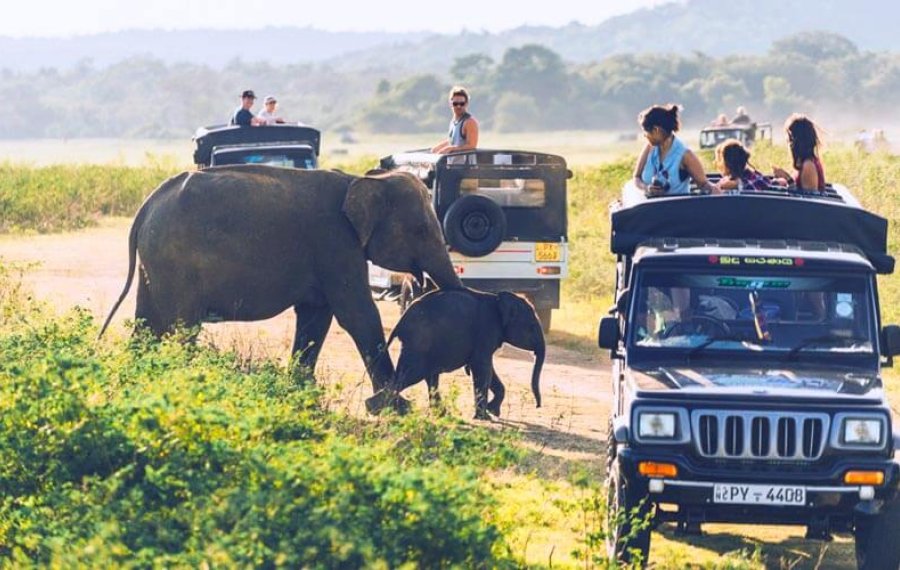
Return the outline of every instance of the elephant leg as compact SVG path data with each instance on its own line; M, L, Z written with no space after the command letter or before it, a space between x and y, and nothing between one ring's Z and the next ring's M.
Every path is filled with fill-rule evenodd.
M494 396L487 405L487 410L495 416L500 418L501 406L505 398L505 387L501 381L495 370L492 370L492 377L490 386L490 390Z
M138 275L138 284L135 317L138 326L134 329L136 334L138 327L147 328L155 337L160 338L164 334L171 331L175 323L173 320L167 320L162 317L156 307L151 294L144 271L141 269Z
M439 373L426 376L426 382L428 386L430 407L439 408L442 404L441 398L439 392Z
M390 356L385 349L385 341L381 318L367 285L367 282L363 281L358 295L351 295L349 291L330 292L329 301L339 325L346 330L353 340L365 364L371 380L374 392L389 386L394 370Z
M492 362L489 354L488 357L479 362L470 362L470 366L472 373L475 401L475 419L486 420L491 419L488 413L487 404L488 390L492 380L493 372Z
M329 306L297 305L294 308L296 319L295 334L292 353L298 364L313 373L324 341L331 326L333 312Z

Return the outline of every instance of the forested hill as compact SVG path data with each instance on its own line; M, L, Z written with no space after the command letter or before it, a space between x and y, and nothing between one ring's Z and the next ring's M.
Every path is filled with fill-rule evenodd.
M397 44L340 56L334 63L338 69L391 67L419 71L443 71L454 58L473 53L487 54L497 60L508 48L529 44L540 44L559 54L563 60L573 63L594 62L615 54L632 53L670 53L680 55L704 54L715 58L730 55L760 55L766 52L776 40L801 32L826 31L837 33L851 41L861 49L875 51L900 51L895 22L900 21L900 3L881 0L819 0L815 2L796 0L688 0L640 10L591 26L573 23L561 28L539 27L522 27L497 34L467 32L454 36L431 36L414 44Z
M412 71L445 74L455 58L477 52L498 59L509 48L535 43L548 47L569 63L586 63L621 53L671 53L688 56L699 51L714 58L733 54L756 55L764 53L775 40L804 31L820 30L837 32L865 51L898 51L896 24L900 19L900 3L883 0L819 0L814 3L804 0L688 0L630 12L592 27L574 23L561 27L522 27L496 34L480 32L476 9L472 10L471 30L458 34L359 32L329 32L308 28L270 28L259 30L130 31L59 39L16 39L0 37L0 69L31 71L42 68L66 69L86 61L99 68L134 56L149 56L164 63L186 62L218 68L236 60L279 65L328 61L333 70L383 70L383 76L397 76Z

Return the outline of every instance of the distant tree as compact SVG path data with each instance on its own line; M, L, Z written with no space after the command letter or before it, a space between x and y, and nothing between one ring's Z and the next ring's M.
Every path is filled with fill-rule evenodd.
M494 110L494 129L501 132L517 132L538 130L543 127L552 129L553 125L541 125L541 108L533 97L516 93L504 93L499 97Z
M856 45L847 38L836 33L822 31L804 32L775 41L769 53L793 56L801 56L813 60L822 60L837 59L857 55L859 51Z
M451 76L456 83L474 87L487 84L494 67L494 60L489 56L481 53L477 53L456 58L450 70Z
M506 51L496 72L495 87L499 92L514 92L530 96L541 102L552 99L565 97L567 93L567 73L565 65L558 54L543 46L531 44L517 48L511 48Z
M381 79L378 83L376 89L376 94L380 96L386 95L390 92L391 88L391 83L386 79Z

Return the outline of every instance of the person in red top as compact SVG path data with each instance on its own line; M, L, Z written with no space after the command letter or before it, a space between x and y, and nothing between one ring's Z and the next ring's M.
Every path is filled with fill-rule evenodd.
M788 118L785 124L785 128L796 172L793 176L785 170L779 167L773 167L775 177L782 178L789 183L793 183L798 190L811 191L823 191L826 185L823 165L818 155L819 138L815 124L805 115L795 113Z

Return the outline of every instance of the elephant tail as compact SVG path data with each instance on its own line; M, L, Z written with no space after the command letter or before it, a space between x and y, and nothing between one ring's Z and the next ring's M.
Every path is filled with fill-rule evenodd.
M106 319L98 335L98 340L102 337L116 312L126 297L130 289L135 273L137 253L137 236L140 228L149 209L148 205L153 197L163 188L169 185L168 182L181 182L186 183L189 178L191 173L183 173L166 181L160 187L144 200L136 215L129 233L129 267L125 285L123 290Z

